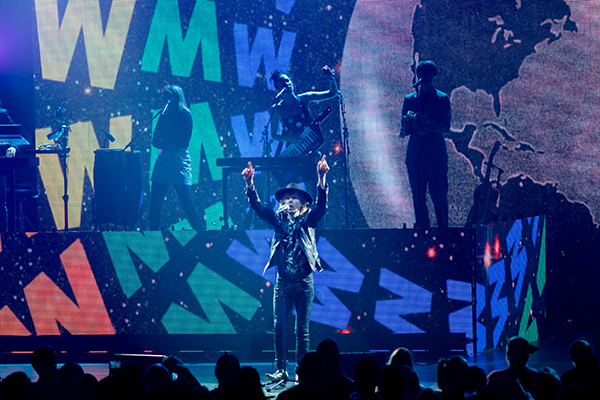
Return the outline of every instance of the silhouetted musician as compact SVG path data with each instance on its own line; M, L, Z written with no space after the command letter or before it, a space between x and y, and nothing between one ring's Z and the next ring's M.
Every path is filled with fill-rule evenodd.
M8 218L7 190L9 185L12 186L11 191L11 208L14 214L15 211L14 196L14 168L29 166L29 164L20 159L16 158L20 146L30 144L31 138L27 130L14 123L7 110L3 108L2 102L0 100L0 199L0 232L6 232L14 229L14 215L10 224ZM8 228L12 226L12 229Z

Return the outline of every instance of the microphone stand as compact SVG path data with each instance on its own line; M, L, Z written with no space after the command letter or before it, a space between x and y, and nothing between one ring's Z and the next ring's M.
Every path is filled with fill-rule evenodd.
M64 195L63 193L64 211L64 231L68 231L69 229L68 204L69 200L68 189L68 168L67 157L69 157L70 148L67 146L69 138L70 126L67 124L63 126L63 133L59 139L62 146L63 151L59 153L59 157L63 161L65 169L65 173L63 175Z
M48 135L48 139L53 139L55 143L59 143L61 147L60 151L57 152L61 166L64 168L63 177L63 186L64 190L62 195L64 206L64 232L69 230L68 204L69 200L68 189L68 166L67 159L69 156L70 148L68 147L69 133L71 130L68 119L69 119L65 112L66 101L59 108L58 112L60 113L61 125L60 129L52 132Z
M277 100L277 103L273 104L269 113L269 118L263 129L262 134L261 140L262 144L262 157L267 158L270 156L270 146L274 139L269 139L269 135L268 128L272 120L274 114L277 108L281 103L282 100ZM269 169L266 170L265 187L266 191L265 198L270 199L269 177ZM249 229L254 229L255 214L254 210L250 209L252 214Z
M268 128L272 120L274 114L277 108L282 102L282 100L277 100L277 103L273 104L271 107L269 118L263 129L262 134L261 142L263 143L262 150L262 157L269 157L270 155L269 146L273 143L273 138L269 139L269 135Z
M344 218L343 229L348 229L349 222L348 205L348 191L349 170L348 163L350 151L349 142L349 132L347 124L345 102L343 97L340 92L339 99L340 110L340 114L342 121L342 144L344 152L343 162L344 168Z
M163 108L163 109L159 111L149 120L146 123L131 140L123 149L123 151L127 150L137 138L141 136L141 135L145 130L152 122L155 119L160 115L164 114L165 108Z

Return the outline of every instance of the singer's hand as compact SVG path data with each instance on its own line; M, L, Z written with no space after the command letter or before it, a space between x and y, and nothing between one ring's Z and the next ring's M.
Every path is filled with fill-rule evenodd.
M329 66L326 65L321 69L324 74L327 78L328 79L334 79L334 74L332 70L331 70Z
M276 214L285 213L283 212L287 213L289 211L289 207L288 204L281 204L279 208L276 212Z
M430 121L430 119L428 115L424 113L420 113L416 114L416 119L419 124L428 125L429 125Z
M417 118L417 113L416 113L413 111L408 111L407 114L402 117L408 119L406 120L415 121Z
M6 157L9 158L14 158L16 155L17 149L13 146L12 146L8 148L6 152Z
M326 156L324 154L321 159L317 164L318 182L318 186L319 186L323 189L325 188L326 184L326 175L327 173L330 169L326 160Z
M320 176L324 176L330 169L326 160L326 155L323 155L321 159L321 160L318 161L317 167L317 171L319 175Z
M252 187L254 185L253 181L254 169L251 162L248 162L247 167L241 173L248 187Z

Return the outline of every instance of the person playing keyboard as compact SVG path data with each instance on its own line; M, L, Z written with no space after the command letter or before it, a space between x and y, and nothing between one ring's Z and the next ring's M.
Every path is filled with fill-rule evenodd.
M309 110L310 103L332 99L339 96L339 91L333 74L328 67L324 67L323 72L327 75L329 82L329 91L311 91L298 94L297 89L292 79L292 75L288 71L280 70L274 71L270 78L273 82L278 95L276 98L277 102L274 106L273 116L271 122L271 135L274 140L281 141L276 152L276 156L280 155L283 148L283 142L289 142L293 143L299 141L299 136L312 122ZM281 120L282 130L279 134L279 123Z

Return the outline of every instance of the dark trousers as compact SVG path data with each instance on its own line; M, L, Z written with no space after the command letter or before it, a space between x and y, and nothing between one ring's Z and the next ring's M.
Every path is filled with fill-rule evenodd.
M278 275L274 290L274 331L275 361L278 369L284 369L287 365L287 358L284 364L283 333L282 317L285 315L286 323L291 315L292 306L296 312L296 325L295 329L296 337L296 364L299 365L303 358L308 353L310 344L309 337L309 331L310 317L314 295L314 279L312 273L303 280L298 282L286 282ZM284 310L285 314L282 311L282 300L284 304Z
M435 162L428 162L421 156L411 165L407 165L407 167L413 200L413 204L415 212L416 227L421 228L430 228L429 212L426 202L426 195L428 186L435 211L437 220L437 226L443 228L448 227L448 201L447 197L448 187L447 173L448 169L446 159Z
M189 185L173 185L176 191L181 204L193 229L197 231L205 229L205 223L201 222L193 204L192 191L192 187ZM169 186L169 184L154 182L152 184L150 216L150 230L160 230L160 225L161 211L165 196Z

